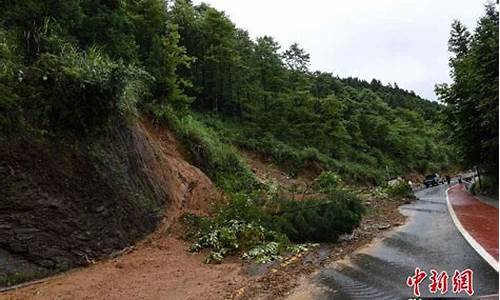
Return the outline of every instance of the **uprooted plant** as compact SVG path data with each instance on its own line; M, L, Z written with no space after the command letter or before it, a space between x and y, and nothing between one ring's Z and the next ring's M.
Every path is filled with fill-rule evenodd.
M220 207L213 218L201 217L188 214L185 219L189 225L189 237L194 241L191 250L196 251L203 249L211 250L205 262L220 262L226 256L232 254L239 254L246 259L253 259L259 262L266 262L277 259L287 253L308 250L316 242L336 242L341 234L351 232L359 224L364 208L356 195L348 191L332 187L338 185L339 179L331 174L327 174L315 182L322 191L316 198L302 201L295 201L280 197L273 193L268 193L276 196L264 201L260 198L263 193L246 194L242 193L233 195L228 203Z

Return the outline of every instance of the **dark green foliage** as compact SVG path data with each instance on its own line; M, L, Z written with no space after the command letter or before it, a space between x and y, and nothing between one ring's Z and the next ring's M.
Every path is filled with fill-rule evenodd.
M105 128L113 117L135 112L136 103L144 90L143 86L148 74L141 69L123 65L118 62L114 62L94 48L89 49L86 53L82 53L71 47L65 47L60 55L42 54L34 66L26 69L26 78L20 83L21 89L25 85L33 89L34 94L39 99L36 107L32 108L33 115L38 114L34 121L39 125L37 129L41 129L57 131L66 131L78 134L89 134L96 130ZM27 102L37 102L34 98L26 94ZM24 108L30 109L27 103ZM47 120L47 124L42 123Z
M0 110L13 112L0 118L1 131L13 133L14 129L24 128L26 132L58 134L68 132L77 134L95 132L125 111L135 113L137 109L160 113L169 106L189 130L182 134L193 145L192 154L202 168L225 187L247 176L233 167L239 164L234 155L222 156L233 151L217 149L210 141L219 138L264 153L289 169L290 173L317 163L342 175L346 180L380 184L384 178L413 170L434 171L449 163L448 147L442 143L442 129L436 123L439 104L427 101L394 85L384 85L379 81L368 82L354 78L341 79L329 73L308 71L310 55L296 43L284 50L272 37L266 36L252 40L247 32L237 28L225 14L205 4L193 5L190 1L178 0L166 3L160 0L80 1L50 1L46 3L30 1L5 1L0 4L0 50L2 74L0 81ZM186 118L190 106L202 116L201 120L214 129L211 133Z
M188 82L180 80L176 74L177 66L187 66L190 60L184 54L184 50L178 43L179 37L176 26L168 21L166 3L160 0L134 1L31 1L4 1L0 3L0 112L9 111L9 117L2 113L0 120L2 135L15 135L21 137L29 134L54 135L67 134L86 135L97 132L108 124L114 118L136 113L138 108L154 106L162 107L168 104L185 113L191 100L180 91Z
M384 85L376 79L369 82L355 78L342 79L329 73L309 70L310 55L296 43L284 50L272 37L265 36L252 40L247 31L237 28L225 14L205 4L194 5L188 0L163 1L159 0L81 0L21 1L7 0L0 3L0 138L87 136L91 144L97 135L114 125L113 120L146 112L169 124L186 146L193 162L227 193L229 203L218 210L213 219L193 218L197 248L211 248L211 259L217 261L230 252L247 251L244 257L275 257L288 250L288 242L322 241L335 242L340 234L351 232L360 222L363 208L355 195L338 189L342 184L338 175L348 182L380 184L389 177L415 170L424 173L436 171L451 162L450 147L443 142L445 133L439 121L440 104L431 102L391 84ZM456 71L457 88L442 89L450 107L459 103L457 95L468 104L450 113L454 122L469 113L482 116L469 127L460 127L460 131L478 132L479 140L468 134L456 132L467 143L477 145L466 158L481 152L481 163L491 159L495 143L498 151L498 131L491 130L492 123L498 125L498 96L492 96L499 88L485 82L498 81L498 73L490 70L498 61L498 38L491 35L498 30L498 16L490 9L471 39L457 23L451 49L461 54L451 62ZM232 144L262 153L285 167L291 176L304 167L324 172L312 186L319 199L300 202L262 197L266 192ZM396 195L408 193L406 185L389 192ZM471 87L482 86L478 94L472 94ZM476 100L480 105L468 105Z
M251 191L256 188L258 184L254 175L249 168L243 161L232 145L221 142L216 132L206 126L189 115L178 117L170 107L165 108L155 113L161 120L165 120L189 149L194 164L200 168L220 187L229 192Z
M241 194L233 194L229 203L220 207L215 215L212 219L190 215L185 216L185 220L189 226L189 236L195 239L192 250L197 251L204 248L209 248L212 252L207 258L206 262L220 262L225 255L233 253L246 251L258 246L262 246L272 242L278 243L274 255L279 255L288 244L287 238L281 233L271 230L267 224L270 216L263 211L261 207L257 206L249 195Z
M21 115L22 115L22 110L16 88L13 83L14 83L18 80L19 72L19 68L21 57L16 53L17 51L15 41L10 33L0 28L0 130L10 135L24 126Z
M336 190L341 186L342 182L340 176L331 171L325 171L327 172L322 172L313 182L313 187L315 191L326 193L335 191Z
M346 233L350 233L360 222L364 209L360 201L354 194L345 191L338 190L330 191L324 198L317 200L308 200L300 201L282 200L280 203L280 210L278 214L274 216L272 220L274 229L285 234L291 241L298 242L336 242L339 235Z
M285 50L271 37L266 36L251 40L246 32L236 28L227 16L204 4L192 5L187 1L179 0L174 2L169 14L179 29L181 45L186 49L186 54L193 58L190 69L180 68L180 77L193 83L186 91L187 95L196 99L191 106L203 115L201 120L221 134L224 140L264 153L293 172L311 163L319 162L328 167L333 167L347 179L375 183L383 181L385 177L405 173L412 170L429 168L438 169L449 164L448 147L442 143L441 127L438 123L439 104L422 99L413 92L401 89L395 84L384 85L375 79L370 83L354 78L341 79L328 73L308 71L310 55L296 43ZM422 161L431 161L426 166Z
M300 202L284 199L274 199L269 205L275 207L272 213L257 205L254 198L245 194L237 194L233 195L231 202L221 207L213 219L190 215L186 217L190 226L190 236L196 238L192 250L197 251L203 248L207 248L213 250L207 258L208 263L214 261L219 262L226 254L247 251L243 257L260 257L253 252L263 252L262 257L277 256L290 249L288 240L299 243L310 242L336 242L340 234L351 233L359 223L364 212L364 208L359 200L354 194L339 190L330 190L323 198L315 200L308 200Z
M498 166L498 105L499 101L498 92L498 36L499 24L498 13L493 3L488 3L486 7L486 13L479 21L472 36L458 20L452 24L451 36L449 42L449 49L454 55L450 60L451 74L453 81L449 86L445 84L436 86L436 91L446 104L444 111L447 123L451 133L451 139L459 148L464 168L476 165L494 178L497 178Z

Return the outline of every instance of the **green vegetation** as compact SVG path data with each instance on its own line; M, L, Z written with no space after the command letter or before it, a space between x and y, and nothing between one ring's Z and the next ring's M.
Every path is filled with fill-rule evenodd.
M205 248L212 250L205 261L209 262L220 262L224 256L233 253L241 253L244 258L256 258L260 263L277 258L284 253L298 251L309 244L293 245L289 242L299 243L322 242L336 242L340 234L349 233L360 223L364 209L356 195L350 192L337 188L338 177L333 178L331 172L319 176L315 181L323 184L313 186L316 198L302 201L297 201L281 198L272 192L273 186L265 186L257 193L232 195L230 202L220 207L213 218L199 217L191 215L186 216L186 220L191 228L189 236L195 240L191 251L198 251Z
M498 105L499 101L498 78L498 49L499 17L494 4L490 3L486 5L485 15L479 19L477 26L472 34L458 20L453 22L449 44L449 49L454 55L450 60L451 74L453 81L450 85L445 84L437 85L436 90L442 100L447 104L444 110L446 120L451 132L451 141L459 148L462 166L468 168L476 166L488 176L493 183L493 186L498 186L498 155L499 151L498 144Z
M55 142L67 136L89 140L89 144L111 133L116 120L130 120L141 114L152 115L157 121L168 123L189 150L192 162L202 169L228 196L227 204L221 207L212 219L192 217L194 250L209 248L212 252L208 260L218 261L228 254L242 251L244 257L263 261L303 247L290 248L290 241L299 243L320 241L335 242L340 234L351 232L360 221L364 209L356 196L343 188L346 183L380 185L389 177L413 171L424 173L437 171L453 162L449 145L443 143L443 127L439 120L441 105L421 98L412 91L403 90L394 83L385 85L375 79L369 82L355 78L340 78L330 73L309 70L309 54L296 43L285 50L271 37L265 36L252 40L246 31L235 27L225 14L205 4L195 5L186 0L128 0L102 1L88 0L18 1L9 0L0 2L0 139L45 139ZM298 202L274 196L271 188L259 182L250 169L239 156L235 146L255 150L271 158L294 174L302 168L313 167L326 171L316 179L312 187L315 198ZM408 192L405 186L388 192L397 195Z
M279 202L280 211L274 219L273 224L277 229L285 234L291 241L298 242L336 242L340 234L349 233L359 224L364 209L359 200L354 194L338 190L329 193L317 199L298 201L283 200Z
M420 98L412 92L401 89L395 84L384 85L374 78L370 83L356 78L341 79L329 73L309 71L309 54L296 43L283 51L273 38L266 36L252 40L246 31L236 28L226 15L205 4L198 5L182 0L164 2L160 0L134 1L54 1L47 5L32 1L5 1L1 3L0 43L1 67L0 92L0 111L5 112L0 119L1 132L20 137L26 133L57 135L89 135L104 130L117 118L148 112L164 117L166 109L178 119L178 132L189 145L194 159L215 181L226 187L232 185L235 180L228 177L249 177L231 148L216 142L235 144L264 153L289 169L290 173L316 163L336 172L349 182L381 184L387 176L401 175L413 170L424 173L437 170L451 163L449 147L442 143L442 126L437 122L440 105ZM197 113L189 118L190 108Z
M308 70L309 56L297 43L282 51L280 45L273 38L266 36L252 40L246 31L239 29L222 13L204 4L194 6L188 2L180 0L174 2L170 13L179 30L181 45L186 49L186 55L194 58L189 68L179 67L179 76L193 84L184 91L193 99L192 108L199 113L198 119L221 134L224 142L234 143L264 153L293 172L297 169L316 161L337 172L349 181L377 184L382 182L388 175L393 176L415 170L424 173L439 169L450 164L449 149L442 141L443 126L437 121L440 105L420 98L412 92L401 89L395 84L384 85L376 80L368 82L354 78L341 79L329 73Z
M177 116L171 108L169 107L155 113L158 118L167 122L177 135L187 147L190 152L192 161L200 168L220 187L229 192L250 192L258 187L258 182L249 168L243 161L233 146L221 142L216 132L195 119L190 115L185 115Z
M41 1L3 1L0 6L0 126L2 137L58 135L74 134L78 136L92 134L106 129L113 119L136 113L141 108L164 105L168 103L180 111L185 110L191 99L181 93L181 79L177 77L175 71L178 66L188 65L190 60L184 55L183 48L178 45L179 36L175 25L168 21L165 3L159 0L139 1L57 1L48 3Z
M389 197L396 198L410 198L414 197L412 189L410 185L404 180L398 180L395 184L387 186L385 189L385 191Z

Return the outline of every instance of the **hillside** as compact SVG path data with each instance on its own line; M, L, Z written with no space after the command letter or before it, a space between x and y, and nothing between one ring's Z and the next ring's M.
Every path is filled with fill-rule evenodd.
M199 117L204 123L220 132L225 141L237 144L273 157L277 162L288 165L291 170L304 165L309 161L318 161L353 181L379 184L385 179L416 171L422 173L435 172L449 165L452 160L443 127L439 121L440 104L420 98L414 92L401 89L395 84L384 85L374 78L370 83L356 78L339 78L329 73L309 70L310 55L297 44L293 44L287 49L283 49L272 37L266 36L251 40L247 31L238 28L221 12L205 5L193 6L185 1L176 1L169 12L174 24L178 24L179 43L185 50L186 55L192 58L189 68L180 65L179 76L192 84L185 87L185 93L195 100L190 107L199 113Z
M252 299L256 298L271 299L284 295L297 284L300 276L311 273L322 264L333 258L337 259L367 243L385 231L385 226L398 226L404 222L404 218L396 209L400 201L385 201L364 192L363 202L374 210L366 215L355 233L355 238L297 254L288 254L281 260L263 264L244 261L232 257L217 265L205 264L206 251L189 253L190 243L185 236L185 224L182 217L185 212L208 215L214 212L214 204L220 203L221 194L204 174L197 168L188 163L188 151L165 124L154 124L143 118L134 127L143 147L154 149L157 171L148 170L148 180L158 179L166 194L166 208L155 230L139 241L129 244L122 250L118 249L110 255L92 256L86 267L67 272L29 284L25 287L6 291L1 295L9 299L53 299L59 297L113 299L134 299L139 297L149 299L167 298L182 299L196 299L202 297L206 299ZM318 196L302 192L317 177L317 172L304 170L295 178L288 177L285 171L259 154L243 151L242 155L259 181L277 181L280 193L298 200ZM15 263L11 266L26 277L16 278L21 281L32 278L33 274L23 273L32 269L20 269L20 264ZM52 223L62 222L63 212L52 216ZM90 213L87 218L101 221L100 215ZM59 235L60 244L73 241ZM99 237L105 240L111 238L104 233ZM304 263L299 259L303 256L309 263ZM73 249L80 249L82 245L76 244ZM31 248L31 243L26 243L27 248ZM48 198L54 198L54 194L49 194ZM374 213L375 209L384 213ZM44 274L36 274L35 279Z
M440 104L422 99L413 92L374 80L370 83L354 78L343 79L328 73L309 70L309 54L296 43L283 51L273 38L266 36L252 40L247 32L236 27L224 13L204 4L196 5L184 0L54 1L50 4L29 0L0 2L0 191L2 211L0 215L0 252L7 262L0 262L0 284L5 286L53 274L125 252L156 229L162 243L181 247L181 236L190 242L192 252L203 252L206 262L219 263L229 256L260 262L279 261L283 256L309 251L317 243L336 243L342 235L352 233L372 212L360 190L389 207L392 215L398 201L411 198L411 189L406 180L400 180L396 186L386 186L389 178L446 170L455 161L439 120ZM275 175L268 178L261 175L264 168ZM175 242L168 234L177 233ZM199 256L191 265L202 261ZM184 252L180 257L190 260Z
M192 110L197 112L196 118L216 130L224 142L235 143L273 157L277 162L290 165L291 171L309 161L318 161L353 181L378 184L388 177L394 177L416 171L422 173L435 172L448 166L454 159L438 116L441 106L391 84L385 85L375 79L369 83L356 78L339 78L329 73L309 70L310 55L296 43L284 50L272 37L266 36L252 40L246 31L238 28L221 12L204 4L195 6L183 0L174 1L168 8L159 1L151 0L139 3L123 1L115 5L101 4L98 9L75 1L65 3L65 12L52 8L38 10L23 4L15 4L13 10L5 7L0 37L2 41L2 110L12 112L0 122L4 132L17 136L33 133L93 135L118 115L127 116L150 112L161 116L167 109L181 119ZM26 43L23 31L38 38ZM31 29L29 12L35 15L35 27ZM74 21L65 18L71 10Z
M210 179L197 168L182 159L181 146L168 130L157 130L147 119L110 132L105 144L79 144L76 149L60 143L27 143L20 145L5 144L1 145L2 178L0 228L3 266L0 279L0 285L10 285L29 279L45 276L77 266L89 265L101 258L115 255L144 237L155 229L160 222L163 232L170 230L176 225L185 211L205 215L209 212L218 194Z

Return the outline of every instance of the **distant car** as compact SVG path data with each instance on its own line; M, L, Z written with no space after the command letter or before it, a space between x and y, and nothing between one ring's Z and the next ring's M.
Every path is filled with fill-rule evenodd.
M440 176L437 174L433 174L431 175L427 175L423 182L426 188L428 188L432 186L436 186L439 185L440 181Z

